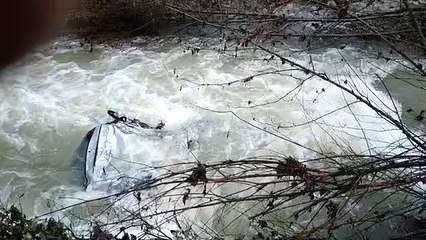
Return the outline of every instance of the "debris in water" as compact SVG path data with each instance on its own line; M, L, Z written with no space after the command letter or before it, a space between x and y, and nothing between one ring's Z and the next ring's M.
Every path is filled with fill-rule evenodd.
M195 141L193 140L188 140L187 143L187 147L189 150L194 149L195 143Z
M259 220L258 222L260 227L262 228L266 228L268 225L266 221L264 220Z
M297 220L299 216L299 213L297 212L296 211L293 215L294 219Z
M253 80L253 76L249 76L251 77L248 77L242 80L242 82L244 82L245 83L250 81Z
M201 181L207 183L208 181L207 177L206 176L206 169L204 165L200 163L198 163L198 165L193 171L186 181L190 183L192 186L196 186L200 180Z
M267 207L269 208L273 208L274 206L273 200L272 200L268 202Z
M418 114L420 115L417 115L415 119L418 121L420 121L424 120L425 117L424 116L425 110L420 110L422 111Z
M155 128L155 129L160 130L165 126L165 121L164 123L161 119L160 123L158 123L156 127Z
M189 198L190 190L191 189L186 189L186 191L183 196L183 204L186 204L187 199Z
M200 49L201 48L195 48L191 49L191 55L194 55L195 53L199 53Z
M141 202L142 198L141 200L141 194L142 193L138 192L133 194L138 201L139 202Z

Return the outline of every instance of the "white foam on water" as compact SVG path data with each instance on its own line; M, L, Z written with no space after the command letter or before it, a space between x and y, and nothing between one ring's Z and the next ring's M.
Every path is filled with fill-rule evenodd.
M37 181L38 188L33 189L29 186L21 191L31 192L34 198L28 200L27 209L37 214L47 210L45 197L64 205L75 203L79 199L88 199L108 194L110 190L99 188L87 191L76 186L74 173L65 172L73 167L72 155L84 134L96 124L106 119L106 110L112 109L128 116L154 125L161 120L166 121L163 138L157 138L147 135L145 140L136 137L120 136L120 144L125 145L125 153L121 152L119 158L148 165L163 165L198 159L203 162L241 158L272 151L276 151L301 159L316 155L308 150L277 138L243 123L229 113L216 113L204 110L227 111L232 110L241 117L253 124L296 142L308 148L326 153L339 153L351 149L357 153L392 151L398 151L393 143L403 138L401 132L378 116L373 110L361 103L352 104L349 109L343 107L357 99L326 81L313 78L303 83L300 89L294 90L301 82L294 77L304 79L307 74L297 71L283 72L287 75L261 75L246 83L241 82L221 87L206 87L195 84L218 84L238 80L260 72L288 69L292 67L279 61L264 62L264 53L252 52L240 53L238 59L212 51L202 51L193 55L179 46L163 52L156 49L101 49L98 57L82 67L79 57L84 50L59 50L51 56L37 55L24 66L3 74L2 79L0 111L0 149L4 151L2 169L23 164L22 171L40 176L36 179L19 176L20 181ZM386 106L392 106L392 100L385 94L374 89L374 73L384 77L386 72L392 72L397 66L373 58L360 58L356 48L348 47L344 50L329 49L311 56L316 71L327 73L330 78L348 82L347 86L369 96L369 100L393 116L397 116ZM297 53L296 49L279 50L281 54L304 66L310 66L309 54ZM9 191L17 186L5 180L6 187L2 194L4 200L17 200ZM196 140L199 146L196 156L190 154L185 144L191 139ZM128 196L117 203L128 207L135 206L134 196ZM131 169L123 165L120 171L135 177L140 169ZM211 219L196 211L192 218ZM214 215L215 209L205 209L206 216ZM351 63L351 69L345 61L340 61L343 55ZM315 123L303 124L307 121L318 118ZM279 100L284 94L290 94L286 98ZM401 112L400 105L396 102L397 110ZM223 191L235 191L232 187ZM250 108L254 105L262 105L256 108ZM343 110L333 112L337 107ZM114 146L118 142L108 142Z

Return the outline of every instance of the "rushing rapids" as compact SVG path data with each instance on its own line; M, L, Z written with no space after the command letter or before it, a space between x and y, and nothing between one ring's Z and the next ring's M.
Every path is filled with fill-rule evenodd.
M183 43L197 48L182 47L173 39L155 39L151 41L135 38L134 45L115 48L99 45L90 50L73 41L59 42L51 52L33 54L18 66L2 74L0 125L0 147L2 154L0 181L4 187L0 192L3 201L14 202L20 201L25 210L36 215L49 211L54 207L72 204L79 201L120 191L143 180L148 182L156 177L155 166L198 160L203 162L241 158L266 153L278 153L299 158L312 156L317 151L336 153L346 148L362 154L371 151L400 151L388 147L403 138L402 133L363 104L355 103L355 99L329 83L316 79L305 79L306 73L298 71L265 53L245 51L229 55L216 51L221 46L213 44L206 49L197 38ZM386 109L394 100L399 113L406 107L386 93L375 88L375 75L384 77L398 68L398 64L370 56L367 52L375 52L374 47L355 45L342 48L330 48L304 53L295 46L279 46L275 50L301 64L315 66L316 71L324 72L370 96L371 100ZM241 121L238 116L265 129L271 129L285 138L300 144L294 145ZM105 116L106 108L125 113L127 118L110 111L110 117ZM247 226L243 225L238 231L244 232ZM319 119L311 124L303 124L314 119ZM161 122L157 126L144 123ZM236 189L223 189L224 193ZM396 114L389 109L389 114Z

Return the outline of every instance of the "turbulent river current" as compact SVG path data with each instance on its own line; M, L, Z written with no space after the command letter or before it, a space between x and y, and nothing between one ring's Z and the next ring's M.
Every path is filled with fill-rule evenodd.
M126 141L128 152L120 157L144 164L155 166L198 160L203 162L236 159L262 154L274 153L299 158L314 157L315 151L338 153L346 148L358 153L394 151L398 149L386 149L390 144L402 138L402 134L364 104L352 103L355 99L329 83L312 78L266 53L252 50L219 52L224 47L217 43L202 44L200 39L188 39L182 42L175 39L134 39L132 44L116 47L100 45L89 46L68 40L58 42L48 51L32 54L12 68L1 73L0 94L0 197L2 204L19 203L30 216L48 212L54 206L62 206L101 195L107 189L87 190L83 187L83 165L74 158L75 152L87 131L107 119L106 111L111 109L125 115L154 125L161 121L165 122L166 137L159 140ZM374 79L378 76L385 78L400 67L399 62L376 57L381 48L356 44L352 45L324 47L319 50L301 51L299 47L285 44L275 47L277 52L300 64L331 76L339 82L356 88L392 115L395 108L407 119L413 118L404 112L407 107L420 108L425 102L411 101L415 97L398 90L399 84L389 89L396 95L394 107L391 98ZM188 142L195 144L196 152L188 151ZM383 52L387 56L393 53Z

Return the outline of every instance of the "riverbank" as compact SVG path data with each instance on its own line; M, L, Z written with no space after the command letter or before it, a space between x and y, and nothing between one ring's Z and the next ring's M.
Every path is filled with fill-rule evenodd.
M132 0L106 1L79 0L74 6L70 6L67 17L68 28L61 31L77 33L92 39L106 35L113 35L124 37L139 35L157 35L169 30L178 28L183 30L187 27L205 27L211 29L203 33L217 36L223 34L238 40L245 38L268 39L272 37L317 39L318 38L349 38L374 39L383 40L382 37L390 38L394 42L404 42L408 45L410 40L418 47L425 48L422 30L425 23L426 2L422 0L404 1L405 4L393 0L365 2L361 1L349 2L344 0L323 2L311 1L275 1L260 3L247 0L229 3L225 1L212 1L158 0Z

